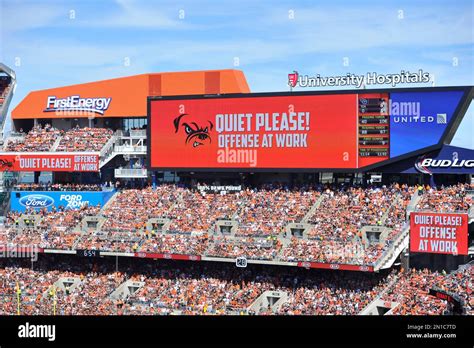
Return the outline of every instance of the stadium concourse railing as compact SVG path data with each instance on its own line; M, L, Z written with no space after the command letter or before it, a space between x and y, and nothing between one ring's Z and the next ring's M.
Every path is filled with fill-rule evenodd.
M240 258L230 258L210 256L167 253L141 252L142 251L130 252L107 251L92 249L85 250L81 249L63 249L41 248L34 249L39 253L50 254L54 254L75 255L79 257L129 257L159 260L159 259L170 260L197 261L236 263ZM280 266L299 267L305 268L341 270L371 272L375 271L373 265L353 264L331 263L308 261L284 261L272 260L246 259L246 264L276 265ZM19 255L23 253L27 255L30 250L27 246L23 246L7 245L3 252L10 254L15 253Z
M136 178L147 178L147 176L148 172L146 168L115 168L114 173L116 178L127 178L131 177Z
M130 130L129 132L129 136L132 137L142 138L147 136L147 131L145 130L139 129L137 130Z

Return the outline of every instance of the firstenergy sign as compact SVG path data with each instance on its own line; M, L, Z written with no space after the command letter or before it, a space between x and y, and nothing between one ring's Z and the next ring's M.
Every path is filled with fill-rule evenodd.
M45 107L44 112L86 112L98 114L103 115L106 110L108 109L112 98L99 97L97 98L82 98L78 95L74 95L63 98L58 98L55 96L48 96L46 108Z

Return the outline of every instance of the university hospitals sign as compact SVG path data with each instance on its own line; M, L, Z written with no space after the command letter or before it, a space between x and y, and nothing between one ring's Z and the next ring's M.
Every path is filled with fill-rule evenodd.
M292 73L288 74L288 83L290 87L337 87L352 86L358 88L369 85L381 85L388 84L395 88L399 84L422 83L429 83L432 79L429 73L419 69L418 72L412 73L408 71L401 70L401 73L387 74L379 74L375 72L369 72L364 75L357 75L352 73L348 73L344 75L334 76L322 76L318 74L314 76L304 75L300 75L296 70Z

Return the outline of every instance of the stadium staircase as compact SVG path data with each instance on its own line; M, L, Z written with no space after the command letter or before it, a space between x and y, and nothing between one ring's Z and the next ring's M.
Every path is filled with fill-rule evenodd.
M278 313L283 304L288 301L288 294L283 291L265 291L247 308L246 312L258 315L262 311L270 310L274 313Z
M416 210L416 207L421 198L418 194L418 191L415 191L406 209L407 213L407 220L404 225L401 232L394 240L388 249L381 256L376 263L374 267L374 271L378 271L382 269L386 269L392 267L395 261L403 250L408 247L409 243L409 215L411 212Z
M115 156L120 155L126 156L135 155L147 155L147 150L146 145L143 144L146 138L146 132L136 131L130 131L130 136L125 136L121 130L117 130L114 134L104 146L100 152L100 169L104 166L114 158Z
M390 291L391 291L397 282L399 277L398 274L395 274L393 279L387 285L376 297L376 298L360 311L358 315L385 315L389 311L398 306L397 302L382 301L381 298Z
M419 195L418 190L415 190L415 191L408 205L406 210L407 212L407 218L408 218L410 213L416 210L416 207L420 200L421 200L421 196Z
M239 216L243 210L247 205L249 200L248 199L248 198L244 196L244 197L241 198L241 204L236 210L230 219L231 220L237 221Z
M474 222L474 204L473 204L468 211L468 222L469 224ZM466 195L468 197L472 200L474 201L474 191L468 191Z
M384 225L388 217L391 210L402 197L401 194L397 194L393 199L393 200L390 206L383 215L381 219L381 224Z
M57 149L63 137L62 136L58 136L51 148L50 151L50 152L54 152L58 150Z
M117 131L107 142L104 146L100 152L100 158L99 167L101 168L113 159L117 154L114 150L114 148L115 144L119 136Z
M69 292L73 292L81 282L80 278L78 277L63 277L59 279L43 293L43 298L47 298L50 294L53 289L65 291L66 291L67 288Z
M6 216L7 213L10 209L10 191L3 191L1 192L0 193L0 216Z
M146 284L142 281L138 281L128 280L124 282L118 287L118 288L111 293L109 297L114 300L124 300L128 298L130 296L134 294Z
M4 64L0 62L0 71L10 76L11 80L10 84L6 93L3 97L4 98L3 103L0 103L0 140L3 140L4 134L3 135L5 121L11 101L15 92L16 88L16 73L10 68Z
M118 189L109 200L104 205L101 209L99 213L100 216L108 207L112 205L118 196L120 192Z
M301 222L303 223L307 223L310 218L312 217L315 212L319 207L324 199L324 197L325 196L321 195L309 210L305 215L302 220Z
M278 237L278 241L280 242L282 247L278 253L275 258L275 261L284 261L284 257L283 259L285 249L288 247L291 242L291 239L286 238L282 237Z
M409 244L409 223L403 228L401 233L397 236L389 248L382 255L378 260L374 267L374 271L378 271L384 269L391 268L395 261L403 250L407 248Z

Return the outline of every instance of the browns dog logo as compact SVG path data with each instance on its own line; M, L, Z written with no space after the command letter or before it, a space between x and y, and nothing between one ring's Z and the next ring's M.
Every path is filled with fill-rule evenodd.
M4 171L8 171L8 170L12 169L13 165L13 161L11 161L4 159L0 159L0 170Z
M210 121L208 121L209 124L204 127L200 126L195 122L181 122L184 116L190 116L187 114L182 114L175 118L174 121L175 133L177 133L182 126L186 135L185 144L193 143L192 144L193 147L197 147L206 143L206 142L211 143L211 138L209 133L213 128L213 123Z

